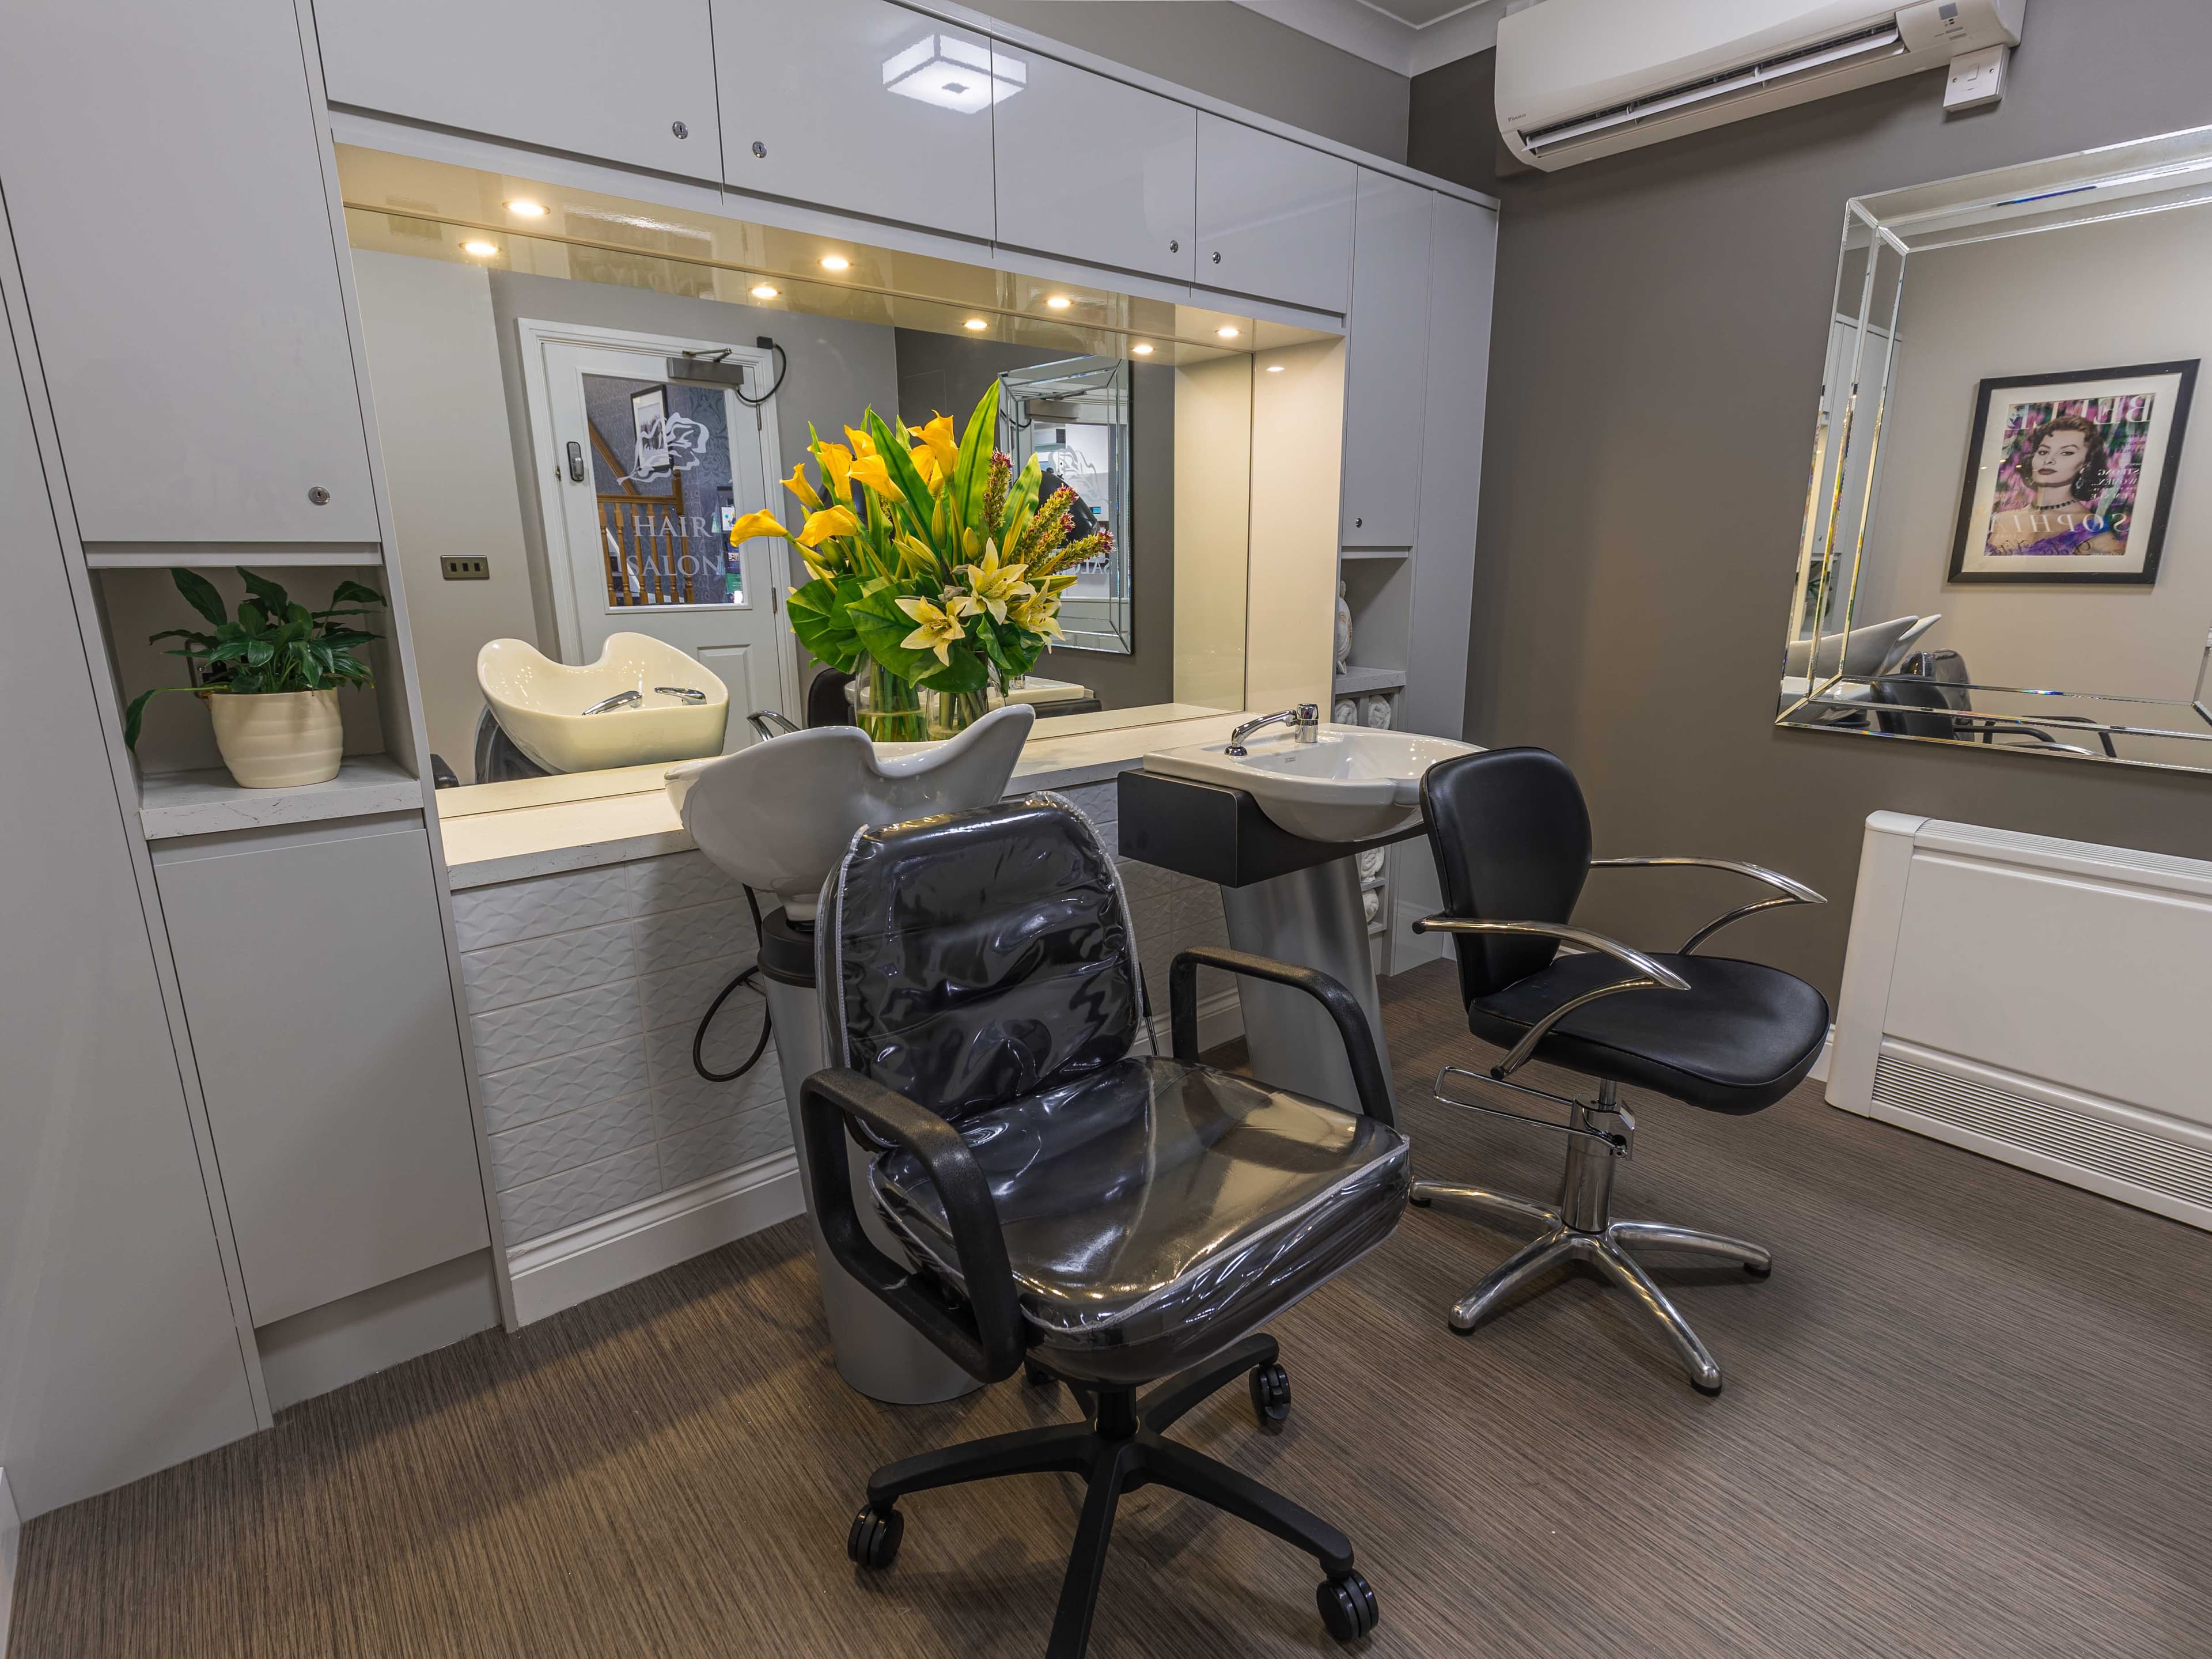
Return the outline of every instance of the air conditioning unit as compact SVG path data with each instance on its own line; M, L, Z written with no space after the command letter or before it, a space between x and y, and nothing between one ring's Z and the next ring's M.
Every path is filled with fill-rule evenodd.
M1499 131L1510 151L1534 167L1552 170L1897 76L1942 67L1966 53L2018 44L2026 0L1918 0L1918 3L1880 5L1863 0L1540 0L1498 21L1495 86Z

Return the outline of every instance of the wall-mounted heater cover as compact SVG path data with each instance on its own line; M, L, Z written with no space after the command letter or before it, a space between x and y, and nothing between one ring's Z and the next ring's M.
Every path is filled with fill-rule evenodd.
M1905 5L1868 0L1541 0L1498 21L1495 87L1498 128L1509 149L1532 167L1550 171L1893 77L1948 66L1954 58L1984 48L2018 44L2026 0L1924 0Z
M2212 1231L2212 863L1877 811L1868 821L1827 1091L1830 1103Z

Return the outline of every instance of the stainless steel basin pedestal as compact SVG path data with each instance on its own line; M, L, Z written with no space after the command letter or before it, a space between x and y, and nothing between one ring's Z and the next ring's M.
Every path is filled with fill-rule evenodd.
M1386 1079L1390 1069L1355 860L1346 856L1243 885L1219 889L1231 943L1233 949L1319 969L1339 980L1352 992L1369 1018ZM1244 978L1237 982L1251 1070L1258 1079L1356 1113L1360 1105L1341 1038L1334 1024L1310 997L1297 990Z
M979 1380L961 1370L844 1270L831 1255L813 1212L811 1177L800 1117L800 1091L804 1079L829 1064L812 966L810 934L795 929L780 908L763 919L763 980L765 988L807 1206L807 1219L837 1371L850 1386L871 1398L890 1404L921 1405L953 1399L982 1387ZM848 1165L861 1224L876 1246L897 1261L908 1258L879 1217L866 1185L867 1164L874 1153L848 1138ZM777 951L776 943L799 948Z

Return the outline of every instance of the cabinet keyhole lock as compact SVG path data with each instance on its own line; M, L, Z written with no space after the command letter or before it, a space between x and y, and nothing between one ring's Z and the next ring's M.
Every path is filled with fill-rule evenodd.
M331 492L319 484L309 488L307 493L307 498L312 504L318 506L328 505L331 499Z
M1218 265L1221 262L1223 255L1217 250L1211 256L1212 264Z
M1359 528L1364 527L1364 518L1355 518L1355 528Z
M688 138L690 131L688 125L680 119L672 123L670 130L674 137L680 140Z
M757 159L765 159L768 152L764 143L756 140L750 145L751 153Z
M1179 252L1180 246L1179 239L1171 239L1168 245L1171 252Z

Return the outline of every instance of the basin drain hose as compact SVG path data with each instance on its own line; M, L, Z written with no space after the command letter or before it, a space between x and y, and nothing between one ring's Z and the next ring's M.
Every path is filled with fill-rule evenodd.
M772 1034L771 1024L764 1006L761 1033L750 1054L732 1072L718 1073L709 1069L703 1058L703 1046L714 1018L731 995L743 987L750 986L759 971L757 948L762 929L762 916L753 889L746 885L744 890L755 928L757 945L757 962L739 972L716 996L696 1026L692 1048L692 1061L696 1073L703 1079L716 1084L735 1080L752 1070L761 1060Z

